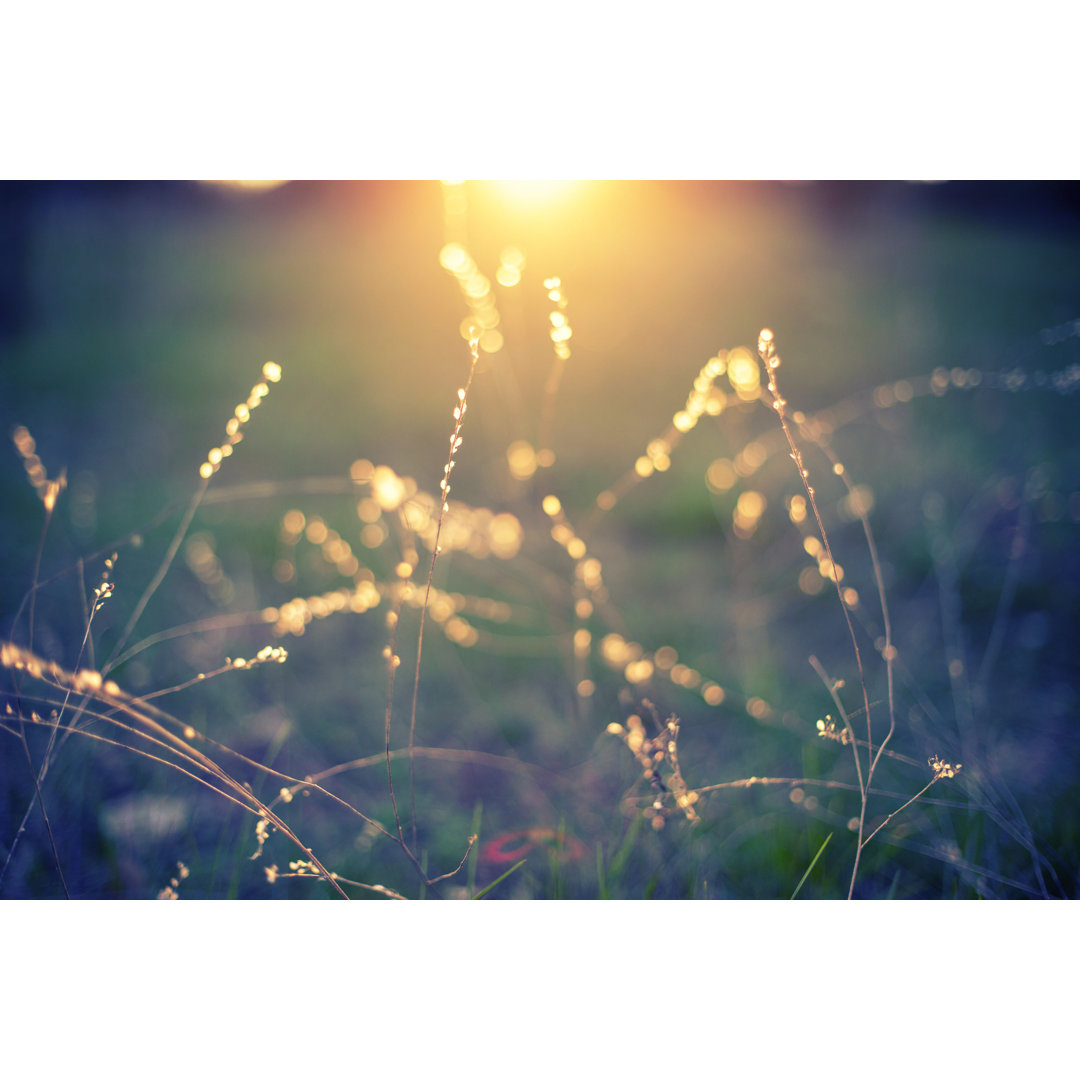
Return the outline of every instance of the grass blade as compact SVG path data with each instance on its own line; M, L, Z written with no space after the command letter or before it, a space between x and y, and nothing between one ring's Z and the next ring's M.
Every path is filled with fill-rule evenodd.
M478 900L484 897L493 889L520 868L527 861L524 858L515 864L483 889L471 899Z
M830 833L820 847L807 868L795 889L790 899L795 900L802 887L834 834Z

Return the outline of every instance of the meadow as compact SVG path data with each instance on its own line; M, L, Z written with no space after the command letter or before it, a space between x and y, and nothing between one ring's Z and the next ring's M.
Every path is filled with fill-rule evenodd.
M186 184L44 185L27 201L18 324L0 344L0 412L11 444L0 478L2 684L0 688L0 898L328 899L1074 899L1078 890L1076 610L1080 610L1080 445L1073 411L1080 382L1080 223L1069 191L1053 185L586 183L541 191L488 183L294 183L256 194Z

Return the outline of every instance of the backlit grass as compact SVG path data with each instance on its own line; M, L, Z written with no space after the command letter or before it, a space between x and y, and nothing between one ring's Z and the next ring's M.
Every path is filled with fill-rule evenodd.
M784 199L717 211L695 190L615 189L608 200L579 191L595 243L511 222L480 187L462 210L462 190L399 185L354 208L336 188L305 204L282 188L276 210L151 221L132 213L130 266L42 260L42 324L13 348L5 379L13 442L5 477L3 867L0 895L93 897L636 898L1049 897L1075 894L1072 614L1077 588L1076 336L1058 312L1066 243L927 223L919 251L882 256L880 241L905 234L890 211L874 230L825 245L825 227ZM42 229L44 253L100 228L93 209L62 203ZM1001 290L1000 317L962 301L979 283ZM996 285L981 271L989 249L1022 260ZM650 198L656 219L627 233L627 209ZM426 232L396 206L427 206ZM359 255L365 244L385 254L375 273ZM234 259L240 277L223 272L213 253Z

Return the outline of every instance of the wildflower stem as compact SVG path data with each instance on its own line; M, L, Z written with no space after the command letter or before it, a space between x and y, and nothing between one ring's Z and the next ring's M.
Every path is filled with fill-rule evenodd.
M829 461L847 489L863 529L871 562L873 575L881 609L884 630L882 652L886 664L887 694L890 724L887 734L875 753L870 739L869 714L868 719L868 738L867 745L869 766L867 776L867 785L871 782L878 763L895 731L896 723L895 714L894 669L895 651L892 645L891 623L882 570L876 544L866 511L856 493L847 472L832 449L818 437L813 440Z
M115 659L120 654L149 602L169 570L210 482L210 477L203 477L172 540L166 553L153 578L144 591L125 627L101 670L103 675L108 674L115 666Z
M410 805L413 845L415 849L417 841L414 771L415 731L424 633L436 562L440 553L439 541L445 514L448 509L448 496L450 488L450 478L454 465L454 456L461 442L460 434L467 405L467 398L479 359L479 336L475 331L469 342L471 361L465 386L458 391L458 402L454 410L455 425L449 443L449 452L440 489L440 506L425 589L424 602L421 608L410 720L409 743L409 773ZM387 727L389 731L389 706L388 705Z
M865 839L860 841L860 849L865 846L896 816L917 800L937 782L942 778L942 773L936 773L931 779L920 791L901 806L886 817L877 828L872 831Z
M790 453L811 506L823 545L833 571L831 575L848 630L858 670L866 717L868 768L871 772L876 760L873 754L870 701L861 654L850 615L844 599L829 540L803 458L802 453L793 436L786 415L786 402L780 391L776 374L780 364L772 331L764 329L759 336L758 351L766 371L768 388L773 406L790 449ZM861 803L859 823L859 840L847 899L852 898L857 873L867 806L867 782L864 782L853 731L832 684L825 681L850 733L859 780Z
M19 841L36 801L40 807L57 871L66 898L71 899L62 868L51 824L41 790L41 784L48 767L48 749L42 762L40 775L34 765L24 730L20 730L19 737L34 784L34 793L0 871L0 885L6 874ZM39 586L40 570L46 536L52 519L57 493L53 493L51 498L44 500L45 514L36 551L28 607L28 647L32 650L33 646L36 597ZM16 677L14 681L17 701L20 697L21 679ZM10 641L14 640L14 624Z

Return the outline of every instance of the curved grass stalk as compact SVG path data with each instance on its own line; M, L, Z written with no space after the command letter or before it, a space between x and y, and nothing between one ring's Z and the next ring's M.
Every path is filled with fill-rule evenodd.
M15 671L23 671L30 677L62 689L70 688L88 695L118 713L128 716L134 730L148 732L174 753L216 780L240 802L292 840L305 854L319 872L344 899L348 898L316 856L282 820L247 787L232 777L209 757L169 730L167 724L179 724L174 718L145 703L136 704L136 699L122 691L113 681L104 679L99 671L69 672L54 662L46 662L29 651L10 645L5 645L0 656L0 663Z

